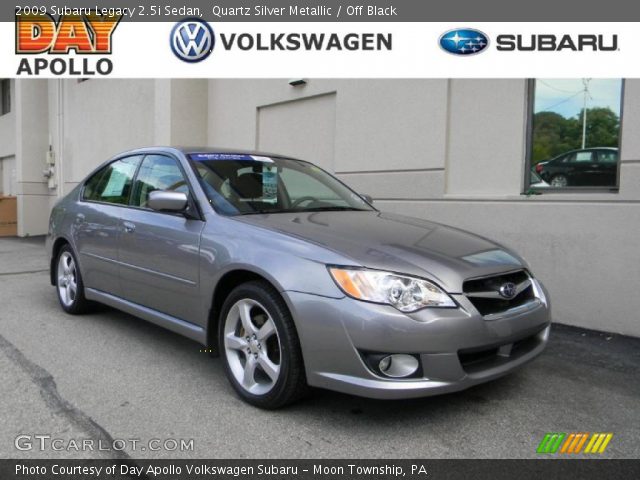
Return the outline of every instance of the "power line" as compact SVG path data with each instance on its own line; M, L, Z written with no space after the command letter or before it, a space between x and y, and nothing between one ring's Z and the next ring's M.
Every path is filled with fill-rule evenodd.
M554 108L569 101L579 95L583 94L585 90L580 90L569 97L557 103L545 108L544 108L539 111L549 111Z
M561 93L563 93L572 94L576 92L572 91L571 91L558 88L548 83L543 80L539 79L536 80L536 81L541 83L549 88L550 88Z

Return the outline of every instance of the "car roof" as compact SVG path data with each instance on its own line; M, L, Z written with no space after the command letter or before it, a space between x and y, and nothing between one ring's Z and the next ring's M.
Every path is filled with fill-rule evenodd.
M196 153L217 154L224 154L247 155L292 159L296 159L290 156L271 152L260 151L238 148L228 148L208 146L147 146L121 153L117 156L135 154L164 151L167 152L174 152L178 151L185 155L198 154Z
M574 149L566 151L555 156L547 160L542 161L538 163L545 163L553 160L557 160L566 156L570 154L578 152L595 151L600 151L605 150L618 152L620 148L614 147L588 147L590 148L578 149Z
M205 153L218 153L227 154L250 155L263 156L288 157L284 155L271 152L260 151L245 149L234 149L205 146L193 147L182 147L175 147L184 154Z
M589 148L579 149L574 149L563 153L558 156L563 155L569 153L585 151L606 150L616 151L620 150L616 147L587 147Z

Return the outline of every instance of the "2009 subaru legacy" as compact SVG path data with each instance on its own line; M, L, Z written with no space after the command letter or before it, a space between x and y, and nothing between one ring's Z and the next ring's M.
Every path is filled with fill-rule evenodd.
M218 349L231 385L244 400L262 408L278 408L301 397L309 385L382 399L409 398L461 390L506 374L542 353L551 328L548 295L519 255L483 237L437 223L376 210L367 195L359 195L331 175L311 163L278 155L207 148L159 148L140 149L118 155L96 169L53 208L47 241L51 274L63 310L75 315L86 311L94 301L109 305Z

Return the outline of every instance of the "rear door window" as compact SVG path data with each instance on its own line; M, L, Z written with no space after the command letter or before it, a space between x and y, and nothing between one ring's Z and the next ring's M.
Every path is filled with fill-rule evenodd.
M580 152L577 152L574 156L573 160L572 161L579 163L592 162L593 160L593 152L589 151L584 151Z
M113 162L103 168L90 177L85 184L83 192L83 200L123 205L128 204L134 174L141 160L141 156L131 156Z

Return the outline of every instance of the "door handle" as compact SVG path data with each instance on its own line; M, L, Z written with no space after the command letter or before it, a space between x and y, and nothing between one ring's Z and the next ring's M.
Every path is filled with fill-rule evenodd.
M124 229L126 233L130 233L134 232L136 227L135 224L132 223L127 221L124 221L123 224Z

